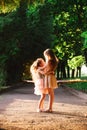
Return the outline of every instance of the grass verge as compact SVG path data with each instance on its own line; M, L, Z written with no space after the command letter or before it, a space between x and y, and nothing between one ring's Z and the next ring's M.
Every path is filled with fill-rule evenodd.
M77 82L75 83L67 83L67 86L75 89L83 92L87 93L87 82ZM81 80L87 80L87 77L82 77Z

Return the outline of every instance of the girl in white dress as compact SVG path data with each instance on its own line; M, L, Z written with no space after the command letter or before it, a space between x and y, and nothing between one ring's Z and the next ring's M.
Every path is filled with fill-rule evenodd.
M45 63L43 59L41 58L39 58L35 61L34 61L30 68L30 71L32 75L32 78L34 82L35 86L34 90L34 94L39 95L41 95L38 106L37 112L42 112L43 111L43 107L45 96L45 92L46 94L45 90L46 91L44 87L44 75L39 72L38 70L45 65Z

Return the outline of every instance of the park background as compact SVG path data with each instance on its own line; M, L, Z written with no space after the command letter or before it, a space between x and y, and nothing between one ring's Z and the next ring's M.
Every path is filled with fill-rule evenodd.
M62 1L58 0L4 0L0 1L0 88L3 88L3 86L9 85L20 82L24 80L31 80L30 67L30 66L35 59L39 57L43 57L43 51L48 48L51 48L59 59L59 62L56 74L57 79L61 80L62 79L83 79L81 80L87 79L87 70L86 66L87 62L87 1L85 0L65 0L67 1L63 0ZM83 83L84 82L80 83L73 84L69 86L76 86L76 88L81 90L87 92L87 82Z

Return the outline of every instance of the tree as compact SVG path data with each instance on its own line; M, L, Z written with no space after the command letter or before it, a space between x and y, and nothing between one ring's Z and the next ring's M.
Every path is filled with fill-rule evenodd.
M87 10L86 2L85 0L79 1L81 0L72 1L66 0L66 1L52 0L52 2L54 1L54 6L53 10L54 18L54 33L56 36L56 38L53 45L53 48L55 48L55 51L58 57L64 62L63 65L60 65L60 66L64 67L61 69L64 76L62 77L66 77L65 73L65 69L64 69L67 65L67 60L73 58L75 56L82 55L83 53L83 46L81 38L81 34L82 30L86 29L86 8ZM60 63L61 64L61 61Z
M87 30L85 33L84 31L81 35L83 43L83 48L86 61L87 64Z
M0 33L1 33L0 37L1 41L1 54L6 56L7 59L5 60L4 65L5 63L5 68L3 68L6 72L6 79L7 83L12 83L16 81L20 81L22 78L23 73L25 65L32 60L36 59L38 57L42 56L43 51L47 48L50 47L51 47L51 43L53 40L53 36L52 38L53 32L53 18L51 14L50 13L50 5L47 5L47 3L43 4L36 5L32 5L28 7L27 1L28 0L24 1L21 0L19 6L16 11L9 13L5 14L4 21L4 23L2 23ZM3 61L4 59L6 57L3 57ZM2 49L4 49L4 53L3 51ZM45 16L44 14L45 11ZM2 17L3 19L3 16Z
M78 0L74 1L66 0L67 1L61 0L63 1L57 0L4 0L0 1L0 64L2 67L2 73L8 78L3 78L10 82L10 80L13 82L12 80L16 80L21 79L24 70L24 66L29 63L30 65L30 62L38 57L42 57L42 55L43 51L47 48L53 48L55 53L60 60L60 62L58 66L60 70L61 74L61 78L65 78L70 75L69 71L69 67L67 61L68 59L72 59L74 56L83 55L87 56L87 49L83 47L83 43L81 35L81 33L87 31L87 23L86 25L87 20L86 13L87 11L86 0ZM59 69L58 71L58 76L59 74Z
M78 77L78 74L80 78L81 76L81 67L85 62L85 57L84 57L81 55L73 57L71 60L68 60L68 65L73 71L72 77L74 77L74 71L77 67L77 70L76 77ZM79 70L79 73L78 72Z

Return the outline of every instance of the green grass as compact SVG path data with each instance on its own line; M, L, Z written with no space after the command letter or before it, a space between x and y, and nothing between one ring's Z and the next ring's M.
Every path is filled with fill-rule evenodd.
M87 93L87 82L79 82L75 83L71 83L67 84L67 86L73 88L77 90L83 91L83 92Z
M75 89L83 92L87 93L87 82L76 82L78 83L74 82L76 83L67 83L67 86ZM87 80L87 77L82 77L80 78L77 79L86 80ZM70 80L75 80L76 78L72 79L70 77ZM69 80L69 79L68 78L68 80Z

